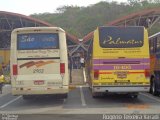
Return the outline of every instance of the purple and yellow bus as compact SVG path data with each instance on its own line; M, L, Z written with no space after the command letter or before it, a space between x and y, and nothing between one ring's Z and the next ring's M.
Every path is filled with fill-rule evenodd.
M99 95L101 94L99 93L126 93L134 97L135 98L137 98L139 92L148 92L150 88L150 67L149 50L148 35L147 30L143 27L105 27L101 26L103 27L98 27L94 32L94 34L92 44L89 50L88 57L89 55L89 65L88 69L89 77L88 75L89 80L89 84L92 91L92 96L95 97Z

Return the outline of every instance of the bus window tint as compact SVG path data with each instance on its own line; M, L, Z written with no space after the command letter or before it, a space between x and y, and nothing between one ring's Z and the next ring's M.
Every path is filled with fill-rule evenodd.
M143 27L126 27L128 28L124 27L118 27L120 28L114 27L100 27L99 30L99 38L100 46L103 48L123 48L138 47L142 47L143 45L144 33L143 35L144 31Z
M54 33L30 33L26 34L18 34L17 37L17 49L20 50L24 50L39 49L58 49L59 47L59 41L58 34L56 33L52 34Z
M157 46L156 49L157 47L157 52L160 52L160 37L157 37Z

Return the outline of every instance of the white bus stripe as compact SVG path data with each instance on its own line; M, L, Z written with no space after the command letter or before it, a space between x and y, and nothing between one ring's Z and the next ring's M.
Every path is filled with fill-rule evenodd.
M82 106L86 106L86 104L83 92L82 87L81 85L80 88L80 92L81 98Z
M0 105L0 109L1 109L7 106L12 103L21 98L21 96L19 96L14 99L1 106Z

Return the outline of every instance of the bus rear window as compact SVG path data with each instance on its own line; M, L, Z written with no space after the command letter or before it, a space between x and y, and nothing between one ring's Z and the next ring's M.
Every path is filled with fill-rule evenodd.
M99 38L100 46L103 48L128 48L137 47L141 47L143 46L144 38L144 28L142 27L100 27L99 30Z
M20 50L28 50L43 49L58 49L59 47L59 40L58 33L28 33L26 34L18 34L17 37L17 49Z

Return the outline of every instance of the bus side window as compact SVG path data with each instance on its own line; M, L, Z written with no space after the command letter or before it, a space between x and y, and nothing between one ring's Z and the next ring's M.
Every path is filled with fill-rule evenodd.
M155 37L153 41L153 53L156 53L157 51L157 37Z
M158 36L157 39L157 52L160 52L160 36Z

